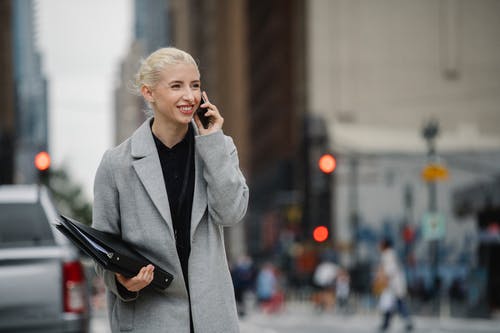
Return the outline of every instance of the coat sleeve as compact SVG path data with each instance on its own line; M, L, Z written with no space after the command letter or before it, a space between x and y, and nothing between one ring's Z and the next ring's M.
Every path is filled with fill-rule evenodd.
M249 190L247 186L246 181L239 167L239 160L236 148L233 141L230 137L224 135L222 131L217 132L206 135L196 137L196 151L201 157L204 163L204 170L203 176L207 184L208 209L212 222L225 226L233 225L241 221L246 213L249 197Z
M93 220L92 226L96 229L117 234L121 231L119 225L120 218L119 203L119 194L114 179L110 164L110 151L107 151L104 155L96 173L94 184ZM105 269L95 262L94 265L97 275L102 278L108 290L117 295L122 301L128 301L137 299L138 293L130 292L118 283L114 273Z

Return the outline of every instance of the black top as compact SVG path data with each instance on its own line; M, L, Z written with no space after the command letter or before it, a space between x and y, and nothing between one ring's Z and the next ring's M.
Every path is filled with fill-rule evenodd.
M190 124L187 133L183 140L171 148L166 147L153 133L154 139L158 152L168 196L176 243L177 251L180 261L186 285L189 292L188 275L188 261L190 253L190 238L191 216L194 188L195 167L194 164L194 130Z

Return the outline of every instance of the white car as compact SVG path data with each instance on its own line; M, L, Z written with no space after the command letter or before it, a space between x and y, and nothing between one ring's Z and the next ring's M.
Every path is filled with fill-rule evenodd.
M53 226L57 219L57 213L46 188L34 185L2 185L0 189L0 332L14 332L18 331L29 332L88 332L89 322L89 305L86 279L77 249Z

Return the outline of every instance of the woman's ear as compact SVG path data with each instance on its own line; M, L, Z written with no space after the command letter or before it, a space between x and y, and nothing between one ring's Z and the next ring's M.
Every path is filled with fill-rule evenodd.
M146 101L150 103L154 103L154 98L152 94L152 90L148 86L144 85L141 88L141 93Z

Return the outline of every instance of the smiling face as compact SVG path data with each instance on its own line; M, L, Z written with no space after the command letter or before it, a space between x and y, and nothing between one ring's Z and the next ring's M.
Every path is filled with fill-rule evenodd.
M187 126L191 120L201 100L201 88L199 71L195 65L188 63L167 65L161 72L161 80L153 87L145 87L146 92L142 91L145 98L151 103L154 113L155 119L162 123L166 123L176 126Z

